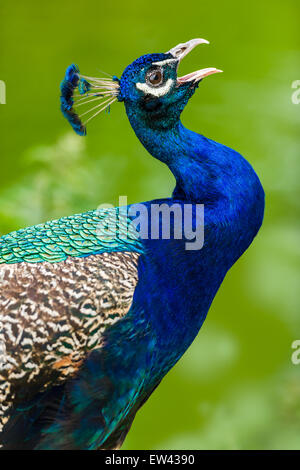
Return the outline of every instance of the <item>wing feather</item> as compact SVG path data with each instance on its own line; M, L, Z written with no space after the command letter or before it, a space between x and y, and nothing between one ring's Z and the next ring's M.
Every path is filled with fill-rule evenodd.
M60 262L50 262L32 263L24 262L0 265L1 288L0 293L0 428L7 422L10 410L21 391L27 390L44 391L51 385L59 384L74 376L91 350L101 347L103 331L126 315L130 308L135 288L138 280L137 269L139 253L126 251L95 254L85 257L69 257Z

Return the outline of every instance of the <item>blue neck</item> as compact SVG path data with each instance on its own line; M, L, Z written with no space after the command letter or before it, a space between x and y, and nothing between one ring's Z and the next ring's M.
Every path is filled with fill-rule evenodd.
M242 230L248 229L246 248L257 232L262 222L264 207L264 193L258 177L251 166L240 154L233 150L185 128L180 121L168 129L154 129L146 126L132 113L128 113L129 120L138 138L152 156L167 164L176 179L176 187L173 194L174 198L186 201L205 204L206 212L210 209L209 213L210 221L219 224L223 221L234 224L237 231L240 225Z
M181 326L175 331L173 328L170 341L177 341L180 346L181 354L191 342L203 322L212 301L226 273L251 243L262 222L264 209L264 193L258 177L250 165L240 154L229 148L186 129L180 121L168 129L151 128L145 125L134 112L127 111L130 122L138 138L152 156L167 164L176 179L176 187L172 197L184 203L203 203L205 223L203 249L196 251L185 251L179 239L174 246L172 240L161 243L149 239L144 243L149 245L151 266L159 266L158 279L167 279L170 289L162 291L160 295L166 295L161 304L170 306L169 311L155 311L152 316L152 323L156 325L164 345L169 335L170 329L174 323ZM143 299L147 298L147 293L141 286L141 295ZM155 251L150 249L152 243L157 243ZM184 273L179 284L178 273ZM151 277L146 283L147 290L151 282ZM190 302L182 302L183 297ZM149 298L150 306L153 298ZM143 275L148 271L144 268ZM143 270L142 263L139 268Z

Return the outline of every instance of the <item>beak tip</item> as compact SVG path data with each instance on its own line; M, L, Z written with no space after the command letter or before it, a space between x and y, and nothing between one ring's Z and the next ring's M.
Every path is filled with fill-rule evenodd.
M169 50L170 51L166 52L170 54L179 61L181 61L183 57L184 57L193 49L198 45L203 44L209 44L209 41L205 39L201 38L197 38L189 40L185 43L181 43Z
M211 43L207 40L203 38L195 38L197 39L193 39L187 42L193 44L194 46L202 44L209 44Z

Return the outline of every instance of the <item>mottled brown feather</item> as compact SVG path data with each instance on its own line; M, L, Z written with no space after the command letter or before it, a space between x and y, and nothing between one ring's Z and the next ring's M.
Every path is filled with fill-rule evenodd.
M101 347L101 340L104 329L113 324L125 315L129 311L137 281L137 266L139 254L132 252L118 253L93 254L85 258L70 258L58 263L45 262L32 264L28 263L6 264L0 267L0 429L7 421L10 409L17 399L18 390L36 383L41 391L52 385L62 382L75 375L87 355L92 349Z

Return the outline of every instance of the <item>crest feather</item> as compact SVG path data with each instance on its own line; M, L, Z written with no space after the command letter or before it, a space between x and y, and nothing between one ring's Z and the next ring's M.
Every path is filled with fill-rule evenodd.
M73 64L66 69L65 77L61 83L60 87L61 93L60 99L61 103L61 110L64 116L69 122L76 133L80 135L86 135L86 124L101 112L110 108L110 105L118 99L119 89L119 80L115 77L109 77L99 78L81 75L77 65Z

